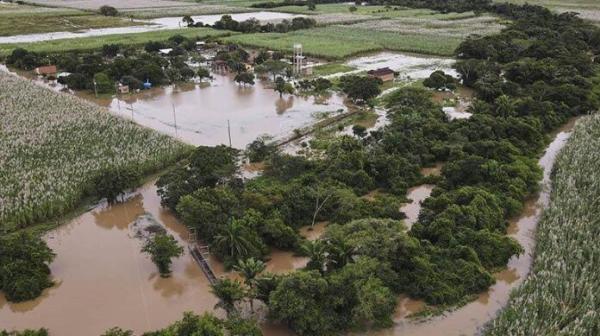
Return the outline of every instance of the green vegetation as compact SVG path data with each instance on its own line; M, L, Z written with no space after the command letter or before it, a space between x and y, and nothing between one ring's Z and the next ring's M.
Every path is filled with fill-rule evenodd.
M182 320L176 322L162 330L144 333L143 336L188 336L195 335L218 336L223 336L227 335L234 336L261 336L262 334L256 322L257 321L244 319L238 316L232 316L224 320L218 318L211 314L206 313L201 316L196 315L190 312L185 312ZM123 336L132 334L108 334L104 336Z
M188 151L189 147L170 138L139 126L132 122L114 116L106 110L69 95L57 93L7 73L0 72L0 103L2 132L0 136L0 145L3 149L0 159L3 168L0 174L0 230L6 232L26 227L31 224L60 216L73 209L87 196L96 196L96 180L103 172L118 169L134 169L141 175L151 173L170 165Z
M40 295L44 289L49 288L53 284L50 278L50 271L48 264L55 258L53 252L49 249L44 241L38 237L27 233L20 233L4 236L0 236L0 289L9 301L17 302L30 300Z
M445 56L451 55L463 39L440 35L436 36L427 36L416 34L403 34L391 32L376 31L348 26L330 26L298 31L285 34L269 33L236 35L224 38L224 41L237 43L243 45L259 47L291 52L295 43L302 43L305 54L332 59L339 59L362 53L383 50L403 51Z
M597 182L600 178L600 174L597 164L599 157L597 149L600 144L600 115L594 115L580 120L565 147L558 156L553 173L551 200L541 219L537 230L534 265L531 273L524 283L512 295L509 304L487 328L486 335L528 335L533 334L596 335L600 330L600 300L597 295L600 291L600 275L595 266L600 258L600 246L597 240L599 233L598 219L600 211L595 201L600 193L600 186Z
M151 256L152 260L158 267L161 277L169 277L171 272L170 267L173 258L180 257L183 253L183 248L177 242L173 236L163 233L157 233L147 240L141 251L147 253Z
M316 76L325 76L338 73L342 73L351 71L356 70L356 68L344 64L336 63L326 63L328 64L319 65L314 67L313 70L313 75Z
M0 3L0 36L5 36L63 31L70 31L70 32L96 28L120 27L138 25L143 25L143 23L135 22L121 18L101 16L78 10L60 9L46 8L6 3Z
M85 51L101 49L104 45L117 44L124 46L139 46L151 41L167 41L171 36L178 35L191 39L205 39L211 37L216 37L230 35L231 32L215 30L210 28L182 28L178 29L160 30L142 33L120 34L88 37L73 39L62 39L30 43L0 44L0 54L8 54L17 48L23 48L29 51L50 53L70 51Z
M10 332L4 331L0 331L0 336L49 336L48 330L44 329L32 330L26 329L28 330L20 331L21 332L17 331Z

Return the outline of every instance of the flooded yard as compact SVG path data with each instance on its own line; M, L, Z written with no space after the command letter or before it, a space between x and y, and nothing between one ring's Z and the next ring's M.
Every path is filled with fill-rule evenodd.
M90 29L74 32L58 32L4 36L0 36L0 44L7 43L25 43L64 39L120 34L139 33L159 30L181 28L185 27L184 23L181 21L182 17L165 17L161 18L148 20L136 20L140 26ZM267 21L271 22L286 19L302 16L285 13L260 11L257 12L230 14L234 20L243 21L251 18L255 18L260 21ZM221 13L216 15L204 15L192 16L195 22L199 22L212 25L222 17Z

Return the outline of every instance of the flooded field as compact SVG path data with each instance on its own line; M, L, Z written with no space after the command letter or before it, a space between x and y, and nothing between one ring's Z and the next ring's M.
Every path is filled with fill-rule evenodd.
M410 80L427 78L433 72L437 70L441 70L451 75L456 77L457 73L451 68L455 61L449 58L426 57L426 56L401 53L386 52L383 52L372 55L359 57L348 60L345 64L357 69L349 72L333 74L325 77L338 77L345 74L359 73L377 69L387 67L399 73L399 80Z
M50 268L56 285L46 291L36 300L16 304L8 302L0 295L0 325L4 330L47 327L53 335L99 335L108 328L115 326L131 329L139 333L163 327L181 318L183 311L193 311L199 313L212 310L217 300L209 291L209 282L186 248L183 256L174 260L172 267L173 275L169 278L161 278L156 267L148 257L140 252L143 240L137 236L143 229L144 221L158 222L185 247L189 231L167 210L161 207L154 183L148 183L140 189L126 202L112 206L101 205L48 233L44 238L57 255ZM268 264L268 272L283 273L304 266L308 260L285 251L274 251ZM210 262L218 277L226 275L220 262L211 258ZM311 231L312 239L321 234L325 224L321 223Z
M268 87L266 82L258 81L254 87L243 87L235 83L229 75L213 74L215 78L212 83L184 84L153 89L121 98L98 99L88 98L122 116L133 119L137 123L176 137L185 142L196 145L208 145L229 144L228 120L231 132L231 142L234 147L242 148L260 135L267 134L277 138L291 134L293 130L312 124L324 113L336 114L347 110L343 96L336 94L326 97L302 97L291 95L280 97L274 90Z
M118 34L140 33L144 32L185 27L182 21L182 17L166 17L150 20L135 20L140 24L138 26L107 28L89 29L76 32L55 32L47 33L4 36L0 37L0 43L23 43L36 42L60 39L67 39L94 36L100 36ZM241 21L251 18L255 18L260 21L269 21L269 22L297 17L297 15L285 13L260 11L258 12L230 14L234 20ZM212 25L223 16L219 14L217 15L203 15L193 16L194 21Z

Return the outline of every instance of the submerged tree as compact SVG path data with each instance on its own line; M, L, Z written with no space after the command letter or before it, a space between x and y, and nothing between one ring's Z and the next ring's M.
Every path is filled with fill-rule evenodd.
M237 280L226 279L220 279L215 283L211 285L211 292L220 300L216 307L224 309L228 313L226 314L230 315L235 312L235 307L236 303L242 300L245 296L245 292L243 287L241 283Z
M143 247L142 252L150 254L152 260L158 267L161 277L169 277L171 272L170 267L173 258L181 256L183 253L183 247L180 246L172 235L166 234L156 234L151 238L149 239Z
M292 94L294 91L294 87L289 83L284 80L283 77L280 76L276 78L275 82L275 86L274 90L279 93L281 99L284 93L285 94Z

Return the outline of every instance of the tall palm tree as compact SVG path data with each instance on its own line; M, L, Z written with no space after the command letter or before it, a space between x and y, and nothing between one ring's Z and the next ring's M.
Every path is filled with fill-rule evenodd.
M310 241L303 244L301 248L303 254L310 258L310 260L306 267L309 269L319 270L322 274L325 270L327 259L328 252L327 254L325 243L322 241L318 240L310 243Z
M234 219L235 220L230 221L228 225L224 227L221 231L215 238L214 244L217 249L221 251L227 251L228 256L237 259L248 255L252 249L252 243L246 239L246 231L244 226L241 222Z
M244 283L249 287L253 288L255 284L256 277L266 269L266 264L262 261L254 258L250 258L245 260L238 261L238 264L233 267L235 271L239 273L244 279Z
M253 303L255 296L256 288L256 277L266 269L266 264L262 261L254 258L250 258L246 260L239 260L237 265L233 267L235 271L239 273L244 279L244 283L248 286L248 296L252 312L254 311L253 307Z

